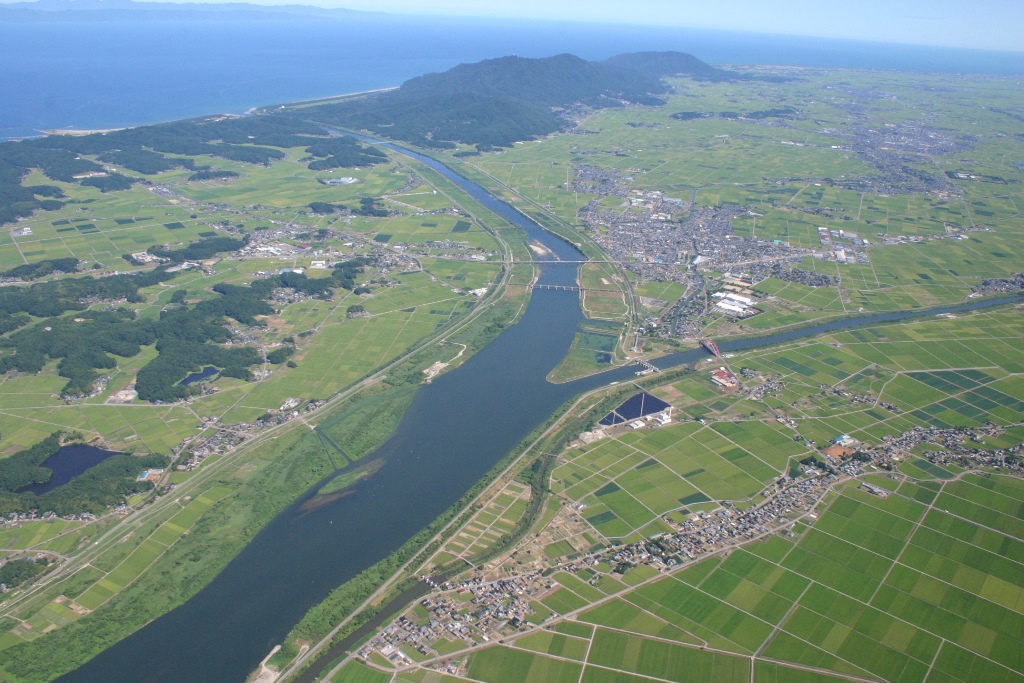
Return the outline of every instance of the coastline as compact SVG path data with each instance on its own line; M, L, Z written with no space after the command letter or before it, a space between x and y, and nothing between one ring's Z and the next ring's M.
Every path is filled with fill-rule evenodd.
M396 90L400 88L400 85L386 87L340 94L305 100L301 100L283 103L252 107L245 112L245 115L253 115L258 113L275 109L311 106L329 103L367 95Z
M133 127L122 127L120 128L98 129L78 129L74 128L54 129L38 129L39 132L45 135L83 136L95 134L103 134L128 129Z
M204 118L213 116L234 117L242 117L255 115L273 110L288 108L299 108L334 102L379 93L397 90L399 85L339 94L305 100L300 100L276 104L251 107L241 114L225 112L202 115L194 118ZM153 125L155 123L141 123L136 125L107 128L76 128L72 127L62 128L32 129L39 135L29 135L6 137L0 138L0 142L11 142L53 135L76 137L108 133ZM175 121L180 119L171 119L165 122Z

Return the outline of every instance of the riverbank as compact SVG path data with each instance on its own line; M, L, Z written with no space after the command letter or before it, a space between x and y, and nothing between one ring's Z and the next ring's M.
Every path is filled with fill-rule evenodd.
M354 395L386 378L395 385L401 375L415 376L414 386L422 380L422 370L449 352L435 345L445 339L463 342L470 356L514 321L523 310L526 291L505 289L512 273L502 273L483 300L426 339L420 340L400 357L363 376L317 410L280 427L267 430L236 451L211 458L167 496L135 513L120 526L121 536L114 531L96 540L86 553L60 568L53 581L39 587L25 604L44 606L61 594L78 595L80 580L97 572L84 566L113 567L181 506L177 501L200 498L205 491L224 485L237 493L222 500L159 558L159 562L88 617L47 634L45 638L5 651L3 668L22 679L45 678L73 666L189 599L228 565L247 542L279 512L345 462L328 451L307 425L329 421L333 412L347 410ZM374 422L386 429L362 436L350 456L359 457L385 441L391 428L379 420ZM481 225L498 230L501 220L477 206L473 211ZM500 235L495 235L507 255L512 249ZM458 188L446 187L437 191L456 194ZM96 561L104 555L117 555L110 560ZM129 541L116 545L125 532ZM52 647L63 653L54 658Z
M604 391L605 400L578 411L582 397L547 423L536 440L517 457L510 462L504 472L523 470L538 453L558 453L587 426L581 419L587 415L600 416L628 395L640 388L664 384L676 380L679 369L646 377L614 390L614 382L608 388L591 392L588 397ZM951 307L926 311L907 311L896 317L886 313L881 321L876 317L833 321L827 330L805 328L798 340L818 336L824 332L854 329L880 323L889 324L931 316L1017 304L1024 300L1024 296L994 298ZM315 655L318 649L330 645L328 653L312 664L284 668L284 676L294 676L301 671L297 678L285 679L309 683L331 663L335 662L370 633L370 629L360 628L339 640L332 634L333 640L325 641L310 649L309 656ZM510 548L531 529L540 504L532 513L524 517L528 523L493 549L488 556L474 559L474 566L479 566L506 548ZM674 364L662 363L667 368L677 368L709 356L703 349L694 349L684 354L674 354ZM389 597L385 608L373 608L374 623L383 623L381 616L385 614L397 615L403 608L400 598ZM425 572L422 565L412 564L392 578L391 583ZM791 340L792 331L780 334L781 340L759 338L761 343L745 348L755 348ZM451 525L448 536L454 533L462 525ZM554 439L550 438L555 427L559 427ZM472 507L481 507L475 500ZM454 567L447 571L459 571Z

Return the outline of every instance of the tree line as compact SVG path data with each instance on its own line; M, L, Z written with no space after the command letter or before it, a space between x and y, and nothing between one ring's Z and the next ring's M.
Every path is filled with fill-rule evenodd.
M194 170L190 180L236 177L237 173L196 166L194 156L211 156L249 164L266 165L286 157L281 148L305 147L313 159L308 163L312 170L357 166L370 166L388 160L384 152L360 144L350 137L330 137L321 125L289 114L236 118L206 117L81 136L52 135L42 138L0 143L0 224L12 222L37 210L55 210L64 206L65 195L59 187L51 185L22 186L22 179L34 168L52 180L95 187L104 193L129 189L139 178L106 170L102 163L112 164L147 176L178 168Z
M139 471L154 467L164 467L171 461L168 457L159 455L135 456L121 454L112 456L60 486L40 495L21 490L28 486L49 482L53 472L42 464L58 452L65 437L72 436L58 431L39 442L0 461L0 514L52 511L62 516L87 512L100 513L110 506L122 502L126 497L153 488L151 483L137 481Z
M179 383L187 374L207 365L217 366L222 376L251 379L250 367L264 360L254 347L222 347L233 336L225 324L226 317L248 326L260 326L259 317L275 313L268 301L276 287L288 288L308 295L329 298L336 287L351 290L368 259L362 258L339 263L326 278L309 278L303 274L288 272L252 282L247 286L219 283L212 290L219 296L188 306L182 293L175 306L164 309L157 320L139 319L133 311L124 308L102 311L85 310L82 300L68 296L48 301L29 295L37 288L49 292L67 284L92 285L88 292L95 296L107 282L121 286L113 291L142 302L138 287L154 284L174 276L159 268L144 275L111 276L97 279L81 278L41 283L28 288L0 287L4 296L11 290L12 298L0 297L0 306L7 304L6 317L0 316L0 330L6 322L12 333L0 339L0 349L9 350L0 359L0 372L15 371L38 374L47 363L58 360L57 373L68 380L61 393L66 397L89 395L101 371L117 368L117 357L128 358L136 356L142 347L155 344L159 355L138 371L135 389L142 400L170 402L200 393L201 387ZM195 244L215 242L219 249L242 241L229 238L212 238ZM32 320L25 313L46 319L19 330ZM195 257L204 250L177 250ZM77 311L73 317L60 315L68 311ZM42 311L51 315L36 316Z

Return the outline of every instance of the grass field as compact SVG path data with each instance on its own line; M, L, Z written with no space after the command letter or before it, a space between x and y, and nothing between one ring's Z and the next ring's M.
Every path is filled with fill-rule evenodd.
M225 487L218 487L208 491L194 500L179 501L182 509L160 525L111 570L94 577L87 588L72 595L60 595L33 616L23 620L20 626L9 632L25 640L32 640L43 634L67 624L97 609L134 581L160 558L162 554L193 526L202 514L231 491ZM17 641L9 639L0 641L0 647L15 645ZM73 600L74 609L65 606L69 599Z

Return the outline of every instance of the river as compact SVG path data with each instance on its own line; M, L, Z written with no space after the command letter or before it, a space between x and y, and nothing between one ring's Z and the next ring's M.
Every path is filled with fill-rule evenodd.
M563 402L584 391L632 377L636 367L624 367L565 384L551 384L545 378L567 352L582 316L575 291L535 290L521 320L454 371L440 376L420 390L391 437L367 461L380 458L384 464L376 474L353 485L353 494L305 511L302 506L322 484L314 486L268 524L222 572L185 604L156 620L61 679L65 683L153 682L240 683L304 615L334 588L388 555L449 507ZM541 268L540 283L574 285L578 266L556 262L584 258L574 246L544 230L517 211L430 158L402 150L439 171L491 209L515 223L552 252ZM769 344L870 323L872 317L839 321L751 341L720 344L724 351ZM666 357L658 363L663 367L693 362L707 355L698 349ZM938 313L934 310L888 315L887 320ZM980 307L997 301L974 302Z

